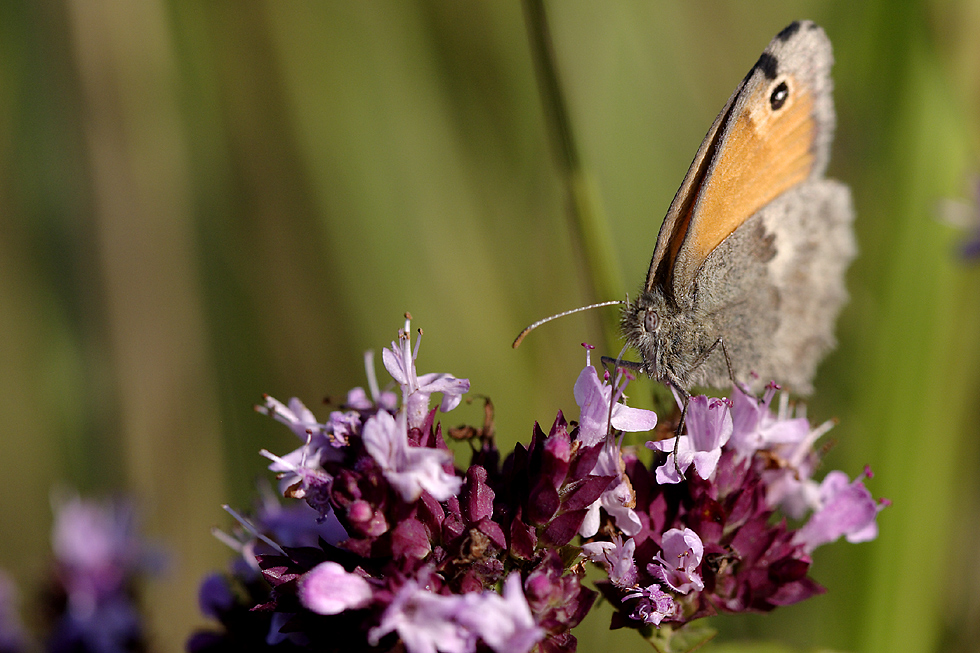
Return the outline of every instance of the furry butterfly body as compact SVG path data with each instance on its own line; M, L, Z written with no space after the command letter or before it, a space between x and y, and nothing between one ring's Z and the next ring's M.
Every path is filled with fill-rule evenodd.
M739 380L775 380L800 393L810 393L817 364L835 342L832 327L847 296L843 273L856 252L852 233L853 209L847 186L824 177L835 124L830 70L833 60L830 44L823 30L810 21L792 23L775 37L729 99L706 136L664 219L645 283L638 297L624 307L621 324L627 343L640 353L643 372L685 391L694 386L725 386L732 373Z

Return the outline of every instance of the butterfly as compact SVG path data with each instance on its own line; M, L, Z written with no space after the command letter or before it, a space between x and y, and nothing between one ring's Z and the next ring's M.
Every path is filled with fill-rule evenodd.
M635 368L687 394L692 386L721 387L735 380L774 380L801 394L810 393L817 364L834 345L834 322L847 296L843 276L856 251L852 228L854 213L849 188L825 176L835 124L831 77L832 49L825 32L811 21L794 22L777 34L736 89L711 126L667 212L656 243L646 280L635 300L624 303L620 325L627 344L641 354Z

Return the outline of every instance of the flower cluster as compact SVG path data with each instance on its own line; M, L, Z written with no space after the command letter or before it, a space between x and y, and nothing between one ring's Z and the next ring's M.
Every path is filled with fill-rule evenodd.
M814 429L804 417L793 417L784 396L775 415L769 408L779 389L771 383L760 400L734 387L732 401L701 396L690 398L686 432L677 443L672 439L646 443L658 453L652 468L643 464L633 455L626 455L626 472L633 485L641 528L629 541L584 545L591 558L610 566L614 560L630 568L626 583L613 573L599 587L619 609L613 626L659 625L663 622L679 625L720 612L764 612L808 598L824 590L808 576L812 550L843 536L853 543L872 539L877 535L876 515L888 502L874 500L862 481L871 475L869 469L853 481L841 472L831 472L819 483L811 477L818 461L813 444L829 427L829 423ZM800 528L789 528L786 518L801 519L809 515Z
M621 403L628 377L602 379L588 360L573 389L580 419L569 423L560 411L547 432L535 424L530 440L504 458L495 446L490 401L484 425L450 430L450 438L469 441L472 456L466 469L456 469L435 413L457 407L470 382L445 374L416 374L419 338L413 346L409 321L383 356L384 365L400 390L400 395L379 389L370 354L366 357L369 390L355 388L323 424L296 398L285 404L268 397L258 410L286 424L302 441L296 450L282 457L266 452L288 504L266 497L235 535L220 535L242 554L228 575L211 575L201 586L201 609L222 627L194 634L187 646L192 651L254 650L267 646L281 650L386 650L402 646L411 653L574 651L577 642L571 632L593 605L597 592L582 585L586 559L607 571L598 587L617 609L613 625L648 630L668 624L674 629L715 612L767 611L823 591L808 575L812 549L843 536L854 543L875 537L875 516L884 504L873 500L862 482L832 471L821 483L811 477L818 461L813 442L827 430L792 414L784 394L775 413L769 408L778 391L772 384L760 400L735 388L732 400L691 397L683 436L646 443L654 459L650 466L622 444L621 432L652 432L657 415ZM440 407L429 409L431 394L442 394ZM794 530L777 511L803 523Z

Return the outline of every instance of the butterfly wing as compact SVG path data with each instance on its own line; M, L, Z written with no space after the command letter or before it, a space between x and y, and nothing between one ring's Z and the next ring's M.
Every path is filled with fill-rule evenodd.
M852 231L853 211L848 187L834 180L819 178L804 181L778 196L739 227L708 256L695 283L694 321L704 326L708 345L719 334L723 334L736 378L748 383L755 375L762 384L773 379L801 395L812 391L811 381L821 358L835 345L834 324L847 295L843 275L856 251ZM728 383L728 369L723 356L713 356L689 373L691 383L719 387Z
M805 181L824 175L835 122L831 93L831 46L823 30L813 23L806 21L792 24L775 37L735 91L709 131L669 209L660 232L648 274L645 291L658 287L681 306L690 303L695 277L709 255L742 224L777 197Z

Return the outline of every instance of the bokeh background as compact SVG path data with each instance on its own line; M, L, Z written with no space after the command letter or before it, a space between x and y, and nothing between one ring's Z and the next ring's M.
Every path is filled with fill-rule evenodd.
M575 415L571 387L583 361L583 339L605 346L598 315L574 316L541 328L516 353L508 346L519 328L538 318L600 298L582 261L581 239L569 219L569 186L553 147L520 2L346 2L151 0L49 0L0 3L0 564L20 582L28 611L49 556L50 490L64 484L88 494L131 493L143 510L146 532L172 551L168 573L144 588L154 641L161 651L174 651L197 624L196 583L205 571L223 568L231 554L208 531L229 522L220 503L247 507L266 465L257 450L290 451L296 443L289 431L251 411L263 392L313 405L365 382L361 351L390 343L408 310L425 332L418 367L470 378L474 392L493 398L502 445L528 438L533 420L550 423L559 407ZM817 552L813 573L829 593L767 616L717 619L723 642L757 641L858 651L972 651L980 638L980 266L959 260L955 244L967 234L943 223L936 208L942 197L977 201L972 178L980 169L980 2L588 2L547 2L557 68L579 152L587 197L605 218L614 260L606 274L625 291L640 286L663 214L711 121L772 36L793 19L809 17L824 26L834 43L838 130L830 173L853 186L861 254L847 276L852 297L839 322L840 347L822 366L808 411L815 420L838 418L825 468L874 469L871 491L895 502L880 518L881 537L871 544L828 546ZM577 632L582 650L647 650L634 632L607 632L608 611L599 611ZM444 421L480 423L482 408L464 405ZM631 389L638 403L649 402L653 382L641 379Z

